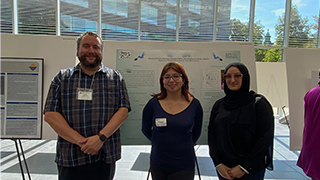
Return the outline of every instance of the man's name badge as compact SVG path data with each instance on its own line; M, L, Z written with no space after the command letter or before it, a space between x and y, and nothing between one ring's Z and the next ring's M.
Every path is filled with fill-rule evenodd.
M77 89L77 100L92 100L93 89L92 91L92 89L78 88Z
M156 127L166 127L167 125L167 119L165 118L157 118L156 117L155 122Z

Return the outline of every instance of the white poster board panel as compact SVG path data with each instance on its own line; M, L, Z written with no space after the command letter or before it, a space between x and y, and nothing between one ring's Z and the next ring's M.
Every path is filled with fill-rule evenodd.
M273 107L278 107L280 108L284 106L288 107L288 93L287 80L286 63L284 62L256 62L257 79L258 93L263 94L269 101Z
M164 65L169 62L177 61L183 65L190 80L190 91L201 102L204 112L204 119L201 136L197 143L200 144L207 144L207 130L211 108L215 101L224 95L223 90L221 90L221 72L228 63L241 60L249 69L251 76L251 89L256 90L256 76L254 52L254 46L250 43L224 42L196 43L176 42L114 42L104 41L105 57L110 57L107 59L117 59L116 63L116 67L123 75L127 85L132 110L127 118L121 127L121 132L122 144L149 144L149 142L144 136L141 131L141 126L142 110L146 103L151 98L151 94L160 92L159 83L159 76ZM110 61L105 61L105 65L110 65Z
M286 61L287 72L288 84L289 106L290 120L290 150L300 150L302 143L302 136L304 124L304 97L307 92L311 89L311 71L319 71L320 67L320 49L306 49L290 48L286 48L284 52L285 53Z
M42 100L43 78L43 59L29 58L1 58L1 138L3 139L7 138L14 139L41 139L42 125Z

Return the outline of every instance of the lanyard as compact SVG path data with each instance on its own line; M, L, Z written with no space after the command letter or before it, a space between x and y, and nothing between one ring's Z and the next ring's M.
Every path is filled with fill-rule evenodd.
M93 76L91 84L89 89L85 88L80 88L81 74L81 66L80 69L79 74L79 78L77 91L76 95L77 93L77 100L90 100L90 101L92 100L93 92L93 84L95 76L95 73Z
M80 66L79 79L78 84L78 88L80 88L81 74L81 68ZM90 89L93 89L93 84L95 76L95 72L93 75L92 81L90 87ZM84 89L86 89L85 87Z

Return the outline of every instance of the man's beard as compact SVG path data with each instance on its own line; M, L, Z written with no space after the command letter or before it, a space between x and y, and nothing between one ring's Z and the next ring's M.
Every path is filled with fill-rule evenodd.
M81 65L82 65L89 68L94 68L100 65L102 61L102 60L101 58L97 56L94 62L95 63L90 63L87 61L85 56L84 55L80 57L78 57L78 58L81 63Z

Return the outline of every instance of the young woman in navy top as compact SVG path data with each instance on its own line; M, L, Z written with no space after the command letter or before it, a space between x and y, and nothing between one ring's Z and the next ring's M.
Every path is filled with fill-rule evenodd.
M142 131L147 138L151 141L152 147L150 159L150 167L151 175L153 180L194 180L195 157L194 146L201 133L203 117L203 110L199 101L189 93L189 80L183 67L178 62L172 62L165 65L160 76L160 80L161 92L157 94L151 95L154 97L144 106L142 121Z

